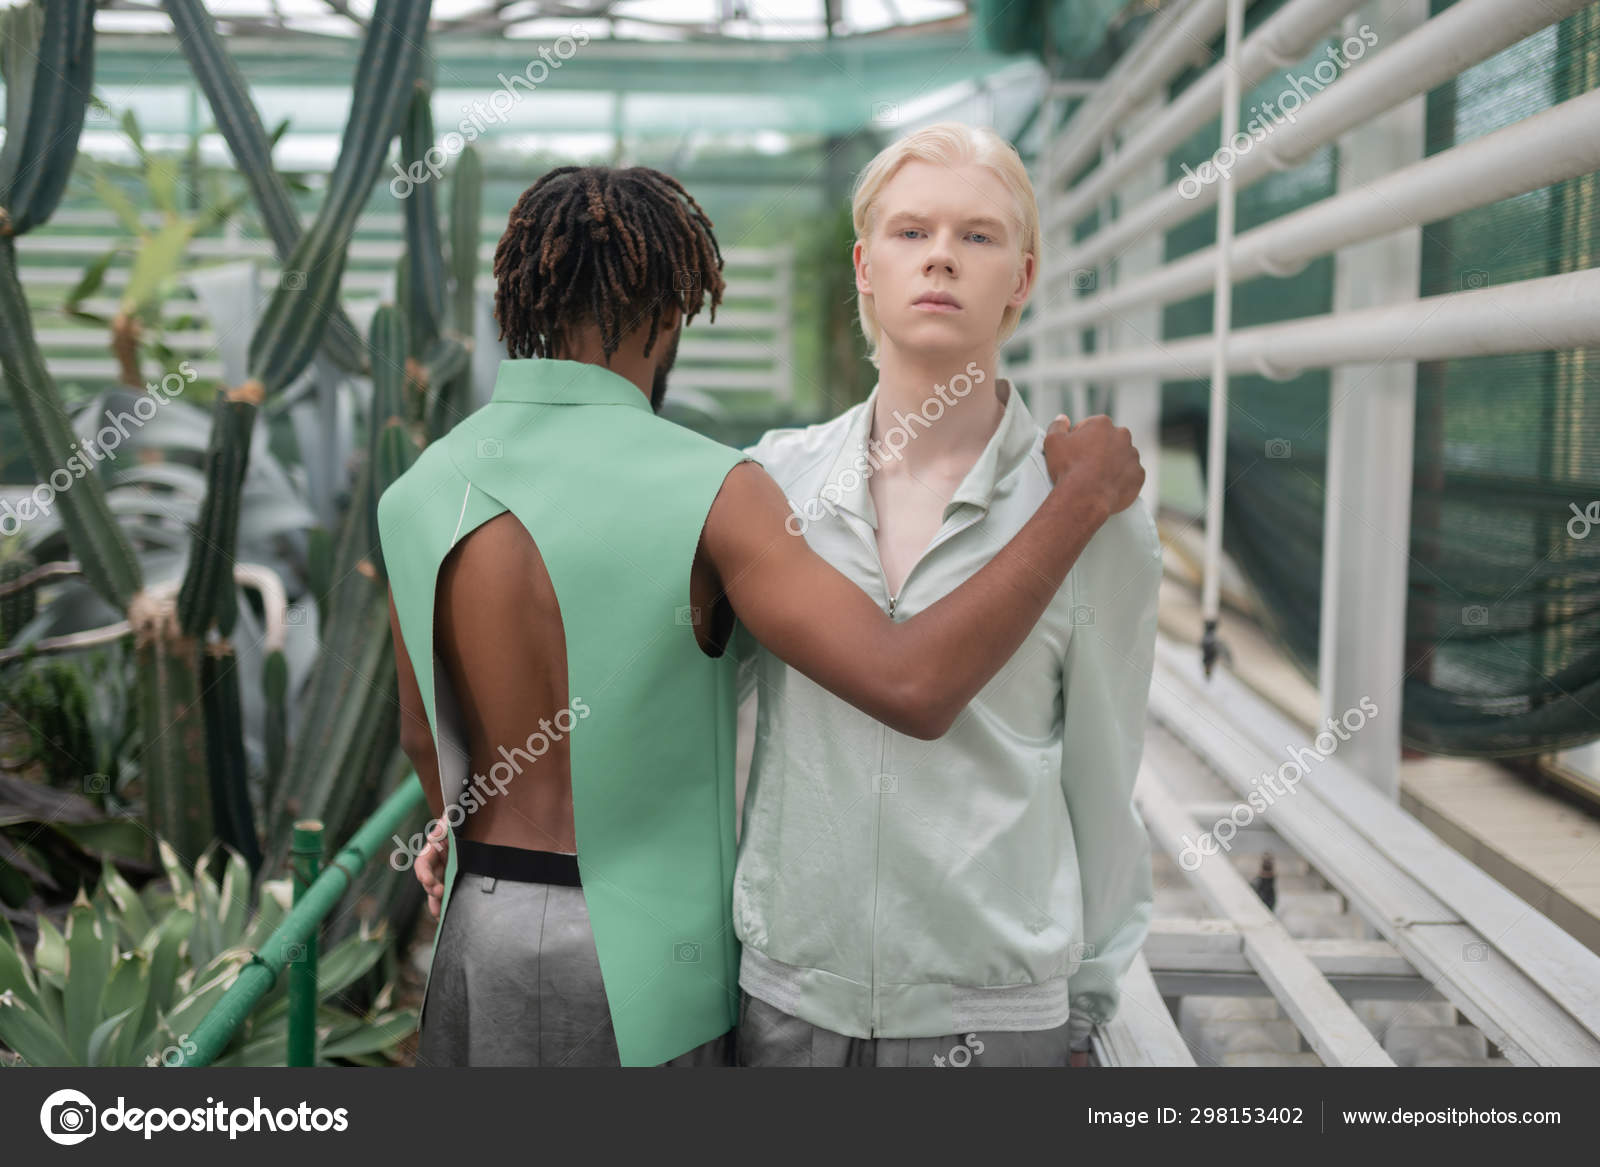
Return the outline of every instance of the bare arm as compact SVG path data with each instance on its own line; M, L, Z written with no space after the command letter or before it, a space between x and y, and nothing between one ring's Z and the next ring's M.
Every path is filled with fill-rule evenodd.
M1020 646L1065 579L1075 560L1109 515L1130 505L1145 480L1128 431L1097 415L1071 429L1064 417L1053 423L1045 441L1054 488L1031 520L987 565L957 589L915 617L897 624L851 581L826 562L784 524L791 512L781 489L757 464L740 465L730 472L708 517L703 544L736 613L758 640L781 659L827 689L894 729L925 740L942 736L962 710Z
M432 817L439 820L444 813L436 750L421 691L405 646L391 591L389 598L389 612L400 698L400 741L402 749L412 763L424 789Z

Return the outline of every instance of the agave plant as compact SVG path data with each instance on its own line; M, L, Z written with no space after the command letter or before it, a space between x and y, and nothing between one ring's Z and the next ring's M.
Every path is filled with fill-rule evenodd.
M242 857L229 852L220 882L209 874L210 849L191 873L165 843L159 849L168 880L137 893L108 862L93 897L78 893L62 931L41 915L31 968L9 924L0 920L0 1039L29 1066L153 1066L177 1064L192 1031L282 922L293 902L289 880L262 881L253 913L249 902L250 872ZM385 1055L416 1029L414 1011L388 1009L393 988L385 986L370 1009L351 1012L342 995L379 963L388 945L381 925L348 938L318 959L318 1031L320 1064L382 1064L393 1059ZM285 1064L288 1005L286 982L280 977L214 1064L265 1066Z

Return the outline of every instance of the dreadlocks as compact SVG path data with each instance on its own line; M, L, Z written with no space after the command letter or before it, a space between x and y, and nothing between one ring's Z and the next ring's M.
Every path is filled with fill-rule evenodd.
M575 323L596 322L608 360L623 339L651 312L651 325L643 355L648 356L655 342L664 305L677 303L685 325L700 310L709 292L712 321L725 287L721 272L723 261L708 217L678 181L652 168L564 167L553 169L528 188L516 203L494 256L495 314L510 357L550 357Z

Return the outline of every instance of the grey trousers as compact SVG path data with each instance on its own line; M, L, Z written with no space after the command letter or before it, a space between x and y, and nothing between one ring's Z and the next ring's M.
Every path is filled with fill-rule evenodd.
M583 888L503 880L471 873L459 873L437 946L416 1062L419 1066L619 1066L620 1060ZM731 1065L735 1031L731 1031L663 1064L670 1066Z
M854 1038L828 1030L792 1016L742 991L738 1036L738 1065L753 1067L968 1067L1071 1066L1069 1024L1038 1031L973 1033L923 1038Z

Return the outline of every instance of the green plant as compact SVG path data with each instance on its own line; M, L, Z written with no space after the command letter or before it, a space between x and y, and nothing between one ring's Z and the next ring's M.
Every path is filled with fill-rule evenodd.
M164 157L147 151L135 113L125 110L119 124L139 163L131 166L81 155L77 173L114 214L129 240L114 247L89 265L79 283L67 294L64 311L79 319L110 326L112 351L118 359L122 384L136 388L144 384L140 359L142 347L151 347L167 372L176 372L180 361L163 339L162 308L186 265L190 241L230 219L249 197L246 192L229 192L221 171L200 172L199 153L201 134L193 135L183 158ZM114 317L108 320L83 309L82 302L101 288L112 261L129 250L134 256ZM193 199L200 205L192 211L183 206L182 178L186 170L194 179ZM153 229L145 224L146 212L158 214L161 223ZM105 103L91 99L99 109Z
M8 922L0 922L0 1040L33 1066L127 1066L173 1064L192 1030L281 923L292 901L289 880L263 881L253 913L249 906L250 871L241 857L229 852L220 883L209 874L210 848L191 872L181 865L171 847L159 845L167 879L137 893L108 862L93 897L79 892L61 931L41 916L31 968ZM370 1010L352 1013L338 1002L342 994L377 965L388 945L381 928L351 936L320 957L318 965L318 1033L321 1064L383 1064L386 1053L416 1029L414 1012L386 1008L392 991L386 986ZM215 1065L284 1065L288 1010L286 978L280 978Z

